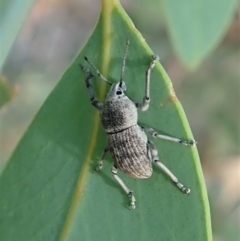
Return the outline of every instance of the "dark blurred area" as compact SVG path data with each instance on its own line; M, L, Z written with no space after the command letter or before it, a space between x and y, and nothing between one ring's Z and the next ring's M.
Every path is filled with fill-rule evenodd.
M214 241L233 241L240 240L240 106L240 10L236 14L219 46L211 53L195 71L190 71L182 65L173 50L160 9L153 6L144 4L138 4L137 0L125 0L120 2L155 53L160 55L162 64L172 80L175 91L184 108L195 138L199 142L198 147L209 196L211 210ZM97 20L100 9L100 1L86 0L38 0L34 6L18 37L4 66L2 73L7 80L16 86L13 100L1 110L0 115L1 126L0 145L1 160L0 165L1 170L33 118L68 66L87 40L91 33ZM149 18L143 17L147 12L151 13Z

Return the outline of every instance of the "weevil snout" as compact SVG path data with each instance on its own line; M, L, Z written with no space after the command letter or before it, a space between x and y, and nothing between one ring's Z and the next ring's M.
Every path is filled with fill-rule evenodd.
M117 83L119 87L120 88L124 91L126 91L126 85L124 81L120 81L122 82Z
M108 101L110 99L121 98L121 97L126 95L124 95L124 91L126 91L126 85L124 81L123 81L116 83L112 84L112 85L108 94L107 93L107 97Z

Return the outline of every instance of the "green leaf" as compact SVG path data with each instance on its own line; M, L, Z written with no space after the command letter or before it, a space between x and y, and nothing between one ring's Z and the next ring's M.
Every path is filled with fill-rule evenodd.
M171 38L177 53L185 65L191 68L193 68L200 64L203 59L218 45L230 22L236 9L237 1L233 0L194 0L190 1L186 0L181 1L173 0L163 0L163 6L167 20L169 30Z
M16 0L1 0L0 3L0 27L1 31L0 40L0 69L1 69L8 54L17 36L17 35L25 20L28 15L31 8L35 0L26 0L22 1Z
M111 175L110 168L113 162L108 155L103 170L97 174L93 170L106 144L106 135L100 125L99 120L99 112L91 106L84 81L86 75L79 70L79 63L84 64L83 56L87 56L112 83L119 80L126 39L130 39L131 43L129 50L124 77L128 88L127 93L132 99L141 101L144 93L145 77L145 72L151 58L152 52L117 1L104 0L100 17L95 30L83 49L64 74L59 83L42 107L16 149L2 174L0 181L0 240L10 241L21 240L77 240L171 240L198 241L211 240L211 230L209 209L205 186L196 147L189 147L160 140L154 140L160 152L160 158L192 191L190 196L183 195L162 172L155 168L152 178L142 180L134 179L119 171L119 175L134 192L137 200L137 209L130 212L127 208L129 200ZM151 105L148 111L144 113L139 113L140 122L150 126L163 133L185 139L192 139L192 135L181 105L174 93L170 80L161 65L158 63L152 74L151 81ZM108 89L105 82L94 78L93 83L96 96L102 101Z

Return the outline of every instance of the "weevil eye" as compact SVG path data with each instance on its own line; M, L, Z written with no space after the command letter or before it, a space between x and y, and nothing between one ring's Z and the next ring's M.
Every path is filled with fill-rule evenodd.
M122 93L122 91L117 91L116 93L117 95L121 95Z

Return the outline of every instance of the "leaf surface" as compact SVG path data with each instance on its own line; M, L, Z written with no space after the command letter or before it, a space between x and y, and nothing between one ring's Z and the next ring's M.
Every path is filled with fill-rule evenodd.
M119 175L134 192L137 202L137 209L132 211L127 210L128 199L111 175L110 169L113 162L108 154L103 170L97 174L93 170L106 144L106 136L100 125L99 112L91 106L84 81L86 75L79 70L79 63L84 64L83 56L87 56L111 82L119 81L126 39L130 39L131 43L126 63L124 78L127 85L127 95L137 101L141 101L144 93L145 71L150 62L152 53L142 37L117 1L103 1L101 15L94 31L84 47L62 77L59 83L42 107L19 144L8 163L0 178L0 240L12 241L23 240L72 240L130 240L134 241L153 240L189 240L202 241L211 239L211 232L208 202L203 178L198 156L197 149L161 140L155 140L161 161L180 178L182 182L190 187L192 191L190 196L183 195L159 169L155 168L151 178L143 180L132 179L119 171ZM163 133L185 139L192 139L192 135L181 105L174 93L170 80L159 62L151 75L151 106L147 112L139 113L139 121ZM102 102L108 89L104 82L96 78L92 81L96 95Z

